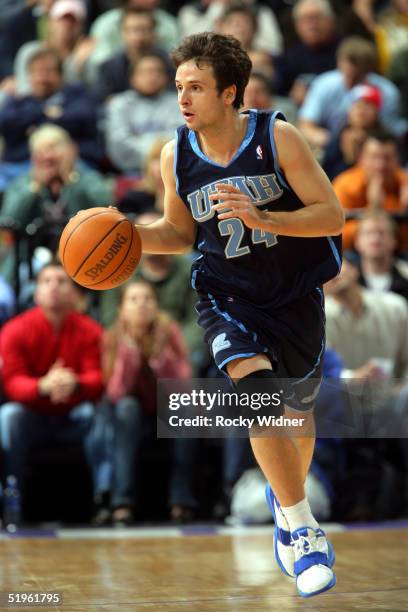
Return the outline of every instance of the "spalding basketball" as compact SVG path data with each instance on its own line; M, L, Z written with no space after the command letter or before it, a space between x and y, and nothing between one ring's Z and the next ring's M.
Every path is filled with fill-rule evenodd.
M81 211L70 220L62 232L59 245L59 257L65 269L71 278L84 287L97 290L111 289L120 285L130 278L139 262L141 254L141 243L139 235L135 227L124 215L114 208L96 207L87 210Z

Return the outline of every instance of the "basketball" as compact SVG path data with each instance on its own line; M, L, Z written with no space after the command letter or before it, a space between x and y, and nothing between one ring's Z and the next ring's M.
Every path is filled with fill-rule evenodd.
M96 290L102 290L114 288L125 282L133 273L139 262L141 254L141 243L139 235L135 227L124 215L114 208L96 207L80 212L71 219L65 227L60 238L59 249L60 259L66 271L73 280L84 287Z

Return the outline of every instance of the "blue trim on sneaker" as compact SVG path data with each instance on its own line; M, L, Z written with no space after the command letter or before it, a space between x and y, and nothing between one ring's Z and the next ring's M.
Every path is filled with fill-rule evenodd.
M265 488L266 501L271 512L275 523L274 534L274 552L276 561L278 565L284 574L292 578L294 576L288 573L283 565L278 553L277 542L279 541L286 546L291 546L291 536L290 531L282 529L277 526L277 522L275 513L274 504L275 497L273 492L268 482Z
M329 567L328 557L325 553L319 552L314 552L303 556L297 561L295 561L294 566L294 571L296 576L300 575L303 572L313 566L318 564L323 565Z

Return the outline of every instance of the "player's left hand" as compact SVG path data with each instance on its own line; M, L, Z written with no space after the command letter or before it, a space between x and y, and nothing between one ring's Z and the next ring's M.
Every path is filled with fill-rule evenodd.
M231 185L222 183L216 184L217 192L209 196L210 200L220 202L213 205L213 209L217 212L219 220L233 218L240 218L248 228L252 229L263 228L267 217L267 212L259 210L247 195L243 193L237 188Z

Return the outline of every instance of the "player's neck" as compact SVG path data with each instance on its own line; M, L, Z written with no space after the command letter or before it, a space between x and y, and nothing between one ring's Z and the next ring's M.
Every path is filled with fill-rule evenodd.
M248 123L248 115L241 115L237 112L228 114L218 123L205 128L198 133L198 138L201 149L206 156L213 161L220 164L225 165L229 163L239 148L245 135Z

